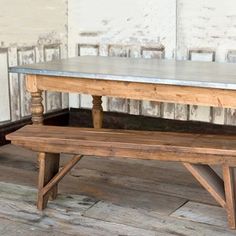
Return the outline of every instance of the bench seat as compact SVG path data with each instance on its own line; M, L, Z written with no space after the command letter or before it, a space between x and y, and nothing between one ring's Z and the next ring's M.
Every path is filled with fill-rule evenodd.
M38 199L37 203L38 209L43 210L46 206L49 198L56 199L58 188L58 183L84 155L93 155L103 157L135 158L151 160L180 161L186 167L199 182L227 212L229 225L231 229L236 229L236 214L234 168L236 165L236 136L222 135L180 133L145 131L118 130L106 129L63 127L36 125L28 125L13 133L7 135L7 139L12 141L13 144L38 152L39 167L38 190ZM59 170L60 153L75 154L61 170ZM217 164L222 166L222 178L211 168L210 164Z
M124 130L78 128L72 127L39 126L29 125L11 134L7 135L7 139L12 141L12 143L38 152L59 153L65 153L87 155L121 157L175 161L179 161L195 163L220 164L230 162L236 162L236 137L227 135L191 134L187 133L165 132L142 131Z

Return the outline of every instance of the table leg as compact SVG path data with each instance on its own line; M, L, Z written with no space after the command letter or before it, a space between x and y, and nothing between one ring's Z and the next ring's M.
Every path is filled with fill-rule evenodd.
M38 91L36 92L31 92L31 99L32 97L31 105L32 121L34 125L42 125L43 123L43 116L44 108L42 102L43 100L42 95L42 91Z
M103 116L102 99L102 97L100 96L92 96L93 98L93 105L92 112L93 120L93 124L94 128L102 128Z

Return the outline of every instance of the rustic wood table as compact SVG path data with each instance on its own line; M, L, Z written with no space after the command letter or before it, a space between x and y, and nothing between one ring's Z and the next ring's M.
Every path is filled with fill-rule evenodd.
M236 108L236 70L235 65L219 63L183 61L160 60L154 59L140 59L105 57L95 57L87 56L42 63L12 67L10 72L27 74L26 78L27 90L31 93L32 99L32 103L31 107L33 124L38 125L43 124L43 116L42 91L72 92L74 93L89 94L93 96L93 107L92 109L94 128L102 128L103 113L101 96L108 96L122 98L186 104L211 106L215 107ZM225 180L225 187L222 180L209 165L205 165L184 163L187 168L195 177L209 192L221 206L225 208L228 213L229 223L231 228L236 228L235 199L235 183L232 182L234 174L234 166L223 165L223 175Z

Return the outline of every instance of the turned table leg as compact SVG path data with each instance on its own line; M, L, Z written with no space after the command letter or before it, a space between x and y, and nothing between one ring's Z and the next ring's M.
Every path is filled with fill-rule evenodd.
M102 128L103 116L102 99L102 97L100 96L92 96L93 98L93 105L92 112L93 120L93 124L94 128Z
M43 123L43 116L44 108L42 102L43 100L42 95L42 91L37 91L39 92L32 92L31 95L32 100L31 101L31 105L32 121L33 125L42 125Z
M46 207L47 202L49 198L54 199L57 197L58 189L58 185L56 184L52 189L48 195L44 196L42 195L40 190L57 174L59 170L59 166L60 156L59 154L39 153L38 156L38 165L39 169L38 188L39 189L38 196L38 208L42 210ZM33 125L43 125L43 115L44 109L42 101L43 101L42 95L42 91L38 89L37 84L37 76L35 75L27 75L26 80L26 85L27 89L31 94L31 105L32 121Z

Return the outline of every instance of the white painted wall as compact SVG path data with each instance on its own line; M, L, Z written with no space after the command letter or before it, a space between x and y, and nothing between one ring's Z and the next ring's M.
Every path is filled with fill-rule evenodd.
M210 48L216 52L216 61L224 62L226 60L226 56L229 49L236 49L236 0L229 0L225 1L219 0L200 0L196 1L188 0L178 0L178 17L177 21L178 29L178 59L186 59L187 51L192 48Z
M53 43L58 43L62 41L65 43L67 40L67 0L42 0L38 1L32 0L0 0L0 46L6 47L10 45L16 44L19 46L30 46L38 44Z
M70 48L69 52L71 56L75 53L74 46L76 43L109 44L158 44L166 45L166 54L167 58L172 58L175 49L176 31L176 26L175 22L176 0L146 0L100 0L96 1L92 0L69 0L69 42Z

